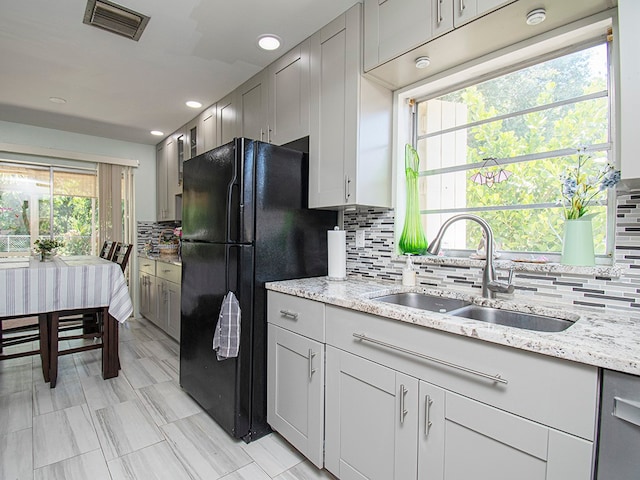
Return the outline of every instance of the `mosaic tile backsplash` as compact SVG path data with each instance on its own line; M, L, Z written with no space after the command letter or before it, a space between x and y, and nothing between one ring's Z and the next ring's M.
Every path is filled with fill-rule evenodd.
M166 230L172 230L176 227L180 226L180 223L170 222L147 222L137 221L137 243L138 253L142 252L144 247L147 242L151 243L152 248L150 253L154 254L158 254L158 241L161 233Z
M513 298L538 298L544 301L600 308L613 311L626 311L640 314L640 190L618 195L617 208L615 262L622 274L616 278L577 274L515 272L514 281L516 288ZM354 277L397 281L401 282L403 262L394 260L394 210L362 209L344 213L344 226L347 244L347 275ZM417 280L420 285L439 287L465 291L472 294L480 294L482 268L417 264L418 275ZM365 248L355 248L355 232L358 228L365 230ZM498 271L499 276L506 281L507 272Z

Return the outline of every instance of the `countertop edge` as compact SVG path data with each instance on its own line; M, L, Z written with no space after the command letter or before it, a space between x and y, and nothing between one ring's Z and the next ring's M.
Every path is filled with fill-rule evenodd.
M623 315L617 315L603 312L577 311L573 308L553 305L529 304L524 302L503 299L491 300L454 291L419 287L404 287L400 284L348 279L344 281L331 281L326 276L307 279L268 282L265 286L269 290L375 315L433 329L588 365L640 375L640 341L632 339L640 339L640 322ZM433 312L380 302L371 298L405 291L413 291L466 300L476 304L575 320L578 316L576 323L564 331L556 333L538 332L509 327Z

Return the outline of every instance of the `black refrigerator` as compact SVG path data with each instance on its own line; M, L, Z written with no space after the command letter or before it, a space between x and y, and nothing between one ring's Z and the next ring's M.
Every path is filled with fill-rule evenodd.
M270 431L266 418L266 295L264 282L327 275L327 231L336 226L337 212L308 209L308 158L306 153L242 138L236 140L184 162L183 174L181 330L180 347L180 384L224 430L233 436L248 442L259 438ZM238 357L218 361L212 343L223 298L231 290L238 299L241 311L241 331Z

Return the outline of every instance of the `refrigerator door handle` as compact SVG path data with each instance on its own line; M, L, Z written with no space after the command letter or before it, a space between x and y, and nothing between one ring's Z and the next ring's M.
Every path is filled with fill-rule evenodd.
M233 291L237 296L238 292L237 291L238 287L237 283L239 274L238 269L238 255L236 255L235 258L235 265L230 265L231 261L231 249L238 249L238 254L240 254L240 246L236 245L225 245L225 292ZM233 286L231 285L232 281L230 277L231 269L232 266L235 267L235 281Z

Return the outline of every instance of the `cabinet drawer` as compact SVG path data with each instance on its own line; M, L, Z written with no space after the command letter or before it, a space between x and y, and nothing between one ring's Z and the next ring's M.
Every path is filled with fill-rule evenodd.
M325 336L325 322L324 317L325 305L322 303L290 295L270 291L268 294L267 316L268 322L320 342L324 342Z
M143 257L139 257L139 271L151 275L156 276L156 261Z
M593 440L596 414L597 382L597 368L452 334L328 305L326 309L326 343L465 396L589 440ZM365 335L368 339L354 338L353 334Z
M181 284L181 266L163 262L157 262L156 270L156 274L158 277L174 283Z

